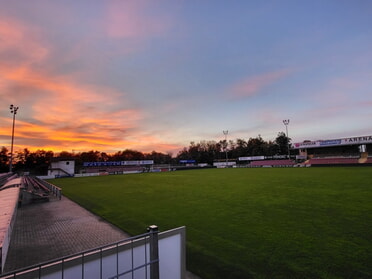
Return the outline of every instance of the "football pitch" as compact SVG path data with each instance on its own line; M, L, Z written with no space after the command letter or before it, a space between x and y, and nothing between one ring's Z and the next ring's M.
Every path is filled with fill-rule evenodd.
M181 226L186 226L187 243L187 269L199 275L204 279L231 278L372 278L372 167L324 167L322 168L269 168L213 169L91 177L55 179L50 182L63 188L63 194L84 207L133 235L143 233L149 225L156 224L161 231Z

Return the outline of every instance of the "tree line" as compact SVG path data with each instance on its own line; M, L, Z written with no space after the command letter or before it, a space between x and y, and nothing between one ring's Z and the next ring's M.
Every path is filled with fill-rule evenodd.
M229 159L232 160L247 156L267 156L284 155L288 154L288 149L290 145L290 140L284 132L279 132L274 141L266 141L259 135L256 137L246 140L242 139L230 140L191 142L189 146L183 148L174 158L170 152L169 154L153 151L150 153L144 153L139 151L128 149L111 154L93 150L85 152L73 152L63 151L57 154L52 151L39 150L32 152L26 148L13 154L13 172L28 172L35 175L43 175L47 174L51 160L57 157L67 159L74 159L77 170L83 166L83 162L127 161L136 160L153 160L155 164L179 164L180 160L194 160L198 163L205 163L211 165L216 161ZM6 147L2 147L0 151L0 173L9 172L9 163L10 153Z

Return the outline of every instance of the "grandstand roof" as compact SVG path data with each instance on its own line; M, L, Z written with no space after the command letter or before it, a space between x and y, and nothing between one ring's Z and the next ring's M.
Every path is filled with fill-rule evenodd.
M299 143L294 143L292 148L295 149L306 149L311 148L330 147L334 146L351 145L352 145L372 144L372 135L368 136L362 136L358 137L342 138L336 139L322 140L310 141L306 141Z

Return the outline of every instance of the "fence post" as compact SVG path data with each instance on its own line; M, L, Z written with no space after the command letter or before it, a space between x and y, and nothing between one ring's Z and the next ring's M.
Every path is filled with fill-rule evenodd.
M150 244L149 242L150 248L150 279L159 279L159 260L158 239L158 232L159 234L158 226L154 225L150 225L152 226L149 226L148 230L150 234Z

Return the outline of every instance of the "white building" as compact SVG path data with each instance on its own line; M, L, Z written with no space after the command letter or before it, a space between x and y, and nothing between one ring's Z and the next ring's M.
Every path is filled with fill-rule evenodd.
M75 162L73 159L53 158L51 162L50 166L48 170L48 177L61 177L74 176L75 170Z

